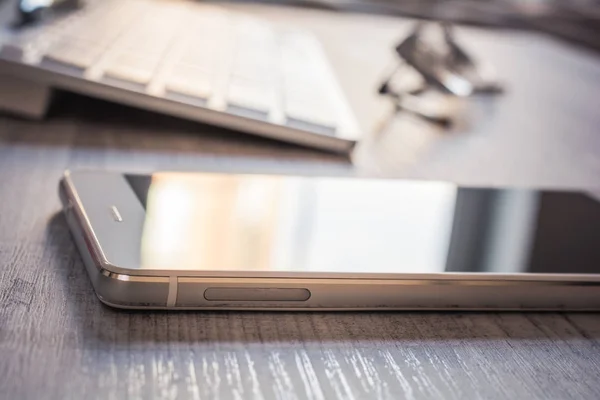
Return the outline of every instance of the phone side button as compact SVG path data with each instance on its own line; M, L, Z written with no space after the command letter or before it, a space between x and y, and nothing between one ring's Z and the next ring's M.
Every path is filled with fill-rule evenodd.
M305 301L309 299L311 295L309 289L299 288L254 288L232 287L213 287L205 290L204 297L207 301L242 301L246 302L251 301L272 301L276 302L287 301Z

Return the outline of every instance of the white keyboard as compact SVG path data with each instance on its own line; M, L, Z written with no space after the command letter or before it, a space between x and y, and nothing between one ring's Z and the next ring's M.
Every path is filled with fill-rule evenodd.
M0 73L17 75L48 85L152 110L235 129L241 131L333 151L348 152L360 136L357 124L318 41L308 33L276 25L210 5L185 1L147 0L99 0L86 2L83 8L33 27L13 31L6 28L0 43Z

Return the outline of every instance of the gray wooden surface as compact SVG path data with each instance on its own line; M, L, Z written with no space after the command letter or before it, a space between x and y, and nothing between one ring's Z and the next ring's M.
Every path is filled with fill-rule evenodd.
M536 36L476 34L472 42L502 66L510 89L493 109L495 118L485 117L481 125L448 134L401 115L358 148L353 160L286 145L71 95L59 97L47 122L31 122L0 115L0 399L70 398L315 399L403 398L414 399L465 398L600 399L600 315L569 313L356 313L125 312L108 309L96 299L61 214L57 193L58 178L66 167L93 167L135 171L162 169L217 169L339 174L386 175L452 180L476 184L540 184L546 186L597 187L600 174L600 137L597 101L600 72L597 57ZM372 92L392 45L405 29L392 19L361 16L340 17L308 12L300 13L263 8L266 17L284 15L320 34L363 126L370 129L386 107ZM521 73L527 54L540 72L526 79Z

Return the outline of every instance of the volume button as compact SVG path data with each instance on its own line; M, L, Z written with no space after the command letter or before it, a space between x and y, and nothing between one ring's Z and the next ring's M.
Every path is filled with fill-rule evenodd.
M237 287L209 287L204 292L204 298L208 301L230 301L253 302L253 301L266 302L276 301L279 302L307 301L311 296L310 290L303 288L259 288Z

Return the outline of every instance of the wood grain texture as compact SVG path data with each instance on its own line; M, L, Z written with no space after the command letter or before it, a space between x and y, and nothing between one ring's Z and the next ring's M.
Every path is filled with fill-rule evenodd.
M147 170L162 168L246 169L346 173L350 165L341 158L200 126L202 133L192 134L197 125L69 95L46 123L34 123L2 117L0 126L0 398L222 398L286 399L433 398L600 398L600 317L596 314L371 313L273 313L201 312L179 313L114 311L102 305L95 297L62 215L55 189L63 168L77 166Z
M559 124L558 128L522 116L515 132L503 132L507 126L471 135L441 136L414 120L385 130L393 142L372 139L358 149L353 166L347 159L66 94L58 99L47 122L30 122L0 115L0 399L156 398L227 399L492 399L515 398L542 399L600 399L600 315L569 313L391 313L128 312L111 310L97 301L61 214L57 191L58 180L65 168L88 167L145 172L160 169L243 170L336 175L391 175L434 179L445 178L468 183L508 183L577 186L597 184L600 173L600 143L597 115L588 108L571 108L564 122L584 120L579 131ZM364 95L362 76L369 85L376 82L381 63L369 64L364 59L382 60L396 34L394 21L355 16L348 20L338 17L339 32L323 23L313 26L326 35L328 51L349 38L362 37L364 53L351 46L346 52L332 51L343 81L350 83L349 94L363 122L378 114L377 101ZM588 65L589 54L575 62L585 66L583 78L593 89L596 67ZM414 136L406 135L406 127L428 134L426 150ZM371 37L359 33L362 26L371 26ZM310 12L293 18L314 21ZM515 111L514 103L502 106Z

